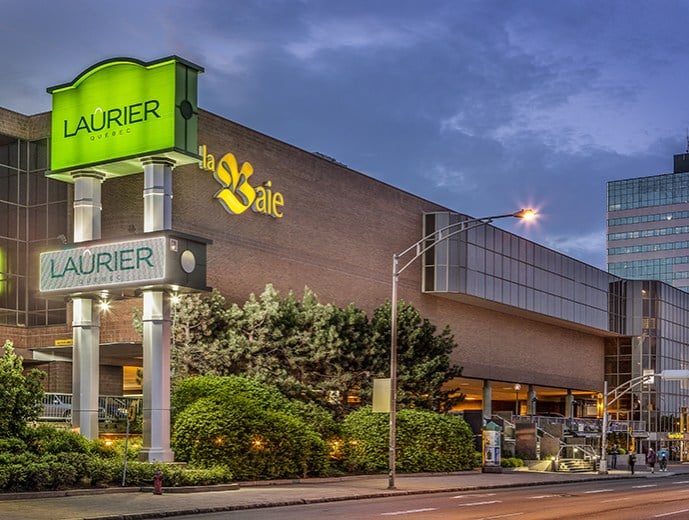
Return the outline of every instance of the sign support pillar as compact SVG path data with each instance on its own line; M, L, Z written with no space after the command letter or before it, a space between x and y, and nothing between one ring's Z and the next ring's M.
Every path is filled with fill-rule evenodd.
M143 290L143 297L143 445L139 457L141 461L156 462L172 462L175 458L170 446L170 309L165 292L160 290ZM144 170L144 232L167 230L172 228L172 172L175 162L162 158L142 159Z
M487 424L488 422L492 420L492 389L491 384L489 380L484 380L482 390L482 402L483 424Z
M90 298L75 297L72 301L73 318L72 325L73 330L72 403L72 426L88 439L98 439L99 353L100 321L96 302ZM104 176L98 172L88 171L79 171L72 174L74 181L74 243L101 239L101 186Z

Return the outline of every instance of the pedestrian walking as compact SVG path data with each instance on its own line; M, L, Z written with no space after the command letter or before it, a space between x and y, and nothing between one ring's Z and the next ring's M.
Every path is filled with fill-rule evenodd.
M659 471L662 471L667 472L668 452L666 449L662 449L658 451Z
M651 471L651 473L654 473L655 467L655 465L657 461L657 457L656 453L653 448L649 448L646 455L646 462L649 467L650 467Z
M634 470L636 459L636 455L633 450L630 450L628 458L628 462L630 470L632 475L634 475Z
M617 461L617 456L619 452L617 445L618 444L614 444L610 452L611 456L611 466L610 464L611 469L616 469Z

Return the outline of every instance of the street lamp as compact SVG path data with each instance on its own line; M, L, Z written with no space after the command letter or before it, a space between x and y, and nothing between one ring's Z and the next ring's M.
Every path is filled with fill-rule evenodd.
M601 458L599 468L599 474L607 474L607 440L608 406L611 405L638 385L656 377L669 381L684 381L689 380L689 370L663 370L662 372L654 374L647 374L635 377L611 390L608 392L607 380L604 381L603 402L603 411L601 441ZM609 400L610 396L613 399Z
M516 395L515 400L515 415L520 415L519 396L519 390L521 389L521 385L517 383L514 386L515 391Z
M397 373L397 296L399 275L419 257L439 243L473 228L490 223L494 220L511 217L529 220L535 218L536 212L532 209L522 209L514 213L478 218L470 219L450 224L432 232L413 244L401 253L393 255L391 311L391 343L390 376L389 457L389 472L388 489L395 489L396 430ZM400 261L408 255L412 257L400 268Z

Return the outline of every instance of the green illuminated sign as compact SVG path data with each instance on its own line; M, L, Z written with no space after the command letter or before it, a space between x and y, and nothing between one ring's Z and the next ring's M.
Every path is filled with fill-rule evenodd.
M81 74L72 83L48 88L53 97L51 132L51 155L49 176L71 181L70 172L82 169L91 169L105 173L106 177L126 175L143 171L139 158L151 156L170 158L178 164L189 164L197 161L197 76L203 69L175 56L147 63L131 59L120 58L106 61L95 65Z

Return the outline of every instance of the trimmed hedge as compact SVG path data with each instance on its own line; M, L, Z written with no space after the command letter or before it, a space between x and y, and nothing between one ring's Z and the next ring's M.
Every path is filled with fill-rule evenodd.
M219 403L236 397L243 397L255 402L257 406L270 411L281 412L296 417L307 424L324 439L329 439L340 435L340 427L331 414L323 408L313 403L306 403L288 398L275 387L262 383L250 378L238 376L199 376L185 379L179 382L172 394L171 404L173 412L172 419L173 425L178 415L183 413L186 408L203 398L212 398Z
M25 438L10 438L0 439L0 492L33 491L112 486L121 486L123 471L123 443L107 446L99 441L90 441L71 431L43 425L33 429L29 428L24 432ZM226 467L191 468L178 464L154 464L128 460L125 486L152 486L154 473L158 470L162 472L164 486L208 485L232 482L233 476ZM136 450L128 454L130 458L136 455Z
M413 409L408 409L397 412L396 470L403 472L444 472L471 469L476 466L478 454L474 448L473 433L467 423L460 417ZM371 412L371 407L365 407L360 410L352 413L345 419L343 427L346 448L345 463L348 471L368 473L385 471L389 464L389 427L388 414Z
M186 407L177 417L172 447L178 460L186 461L198 467L225 466L237 479L245 480L315 476L323 474L328 465L327 446L320 436L300 420L281 412L266 410L253 400L228 394L221 403L213 398L203 398Z
M501 461L501 467L506 468L510 468L523 467L524 463L522 459L520 458L513 457L509 457L507 458L502 458Z

